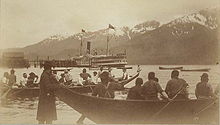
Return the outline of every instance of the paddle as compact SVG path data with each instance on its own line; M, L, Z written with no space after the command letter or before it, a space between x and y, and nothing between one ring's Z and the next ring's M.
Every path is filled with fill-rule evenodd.
M193 114L196 114L193 116L197 116L202 112L209 108L214 104L217 102L215 102L217 99L218 98L214 99L212 103L209 104L197 112Z
M186 86L184 85L182 85L178 92L176 94L171 100L170 98L170 101L157 112L153 115L152 116L151 118L153 119L160 114L163 110L169 106L169 104L173 102L173 101L180 93L181 92L185 89Z
M4 93L1 97L1 100L5 100L6 98L6 97L11 90L12 88L9 86L4 84L4 86L8 87L8 90L5 92Z

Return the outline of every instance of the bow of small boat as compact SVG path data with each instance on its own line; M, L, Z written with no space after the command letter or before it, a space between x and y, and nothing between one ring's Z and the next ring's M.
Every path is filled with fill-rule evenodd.
M200 121L204 120L203 123L211 123L218 122L218 117L216 117L218 113L218 103L214 102L212 99L208 100L183 100L175 101L171 102L168 107L162 111L155 119L151 117L169 102L163 101L157 101L135 100L118 100L102 98L94 97L78 93L71 90L67 88L62 88L56 91L57 98L58 97L67 104L80 113L84 115L91 120L97 123L102 124L122 124L153 123L192 123L199 122L194 120L195 117L198 117ZM213 116L211 119L205 119L209 116Z

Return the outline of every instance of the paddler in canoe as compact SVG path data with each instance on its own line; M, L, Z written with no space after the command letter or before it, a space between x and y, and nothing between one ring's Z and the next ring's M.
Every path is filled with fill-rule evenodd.
M168 81L166 86L165 91L167 94L169 98L174 98L175 96L175 99L189 99L188 96L189 95L188 90L188 86L189 86L184 79L180 78L179 77L179 71L177 70L173 70L171 73L171 80Z
M92 84L91 79L91 75L88 73L87 72L85 68L82 70L82 73L80 73L80 80L82 81L79 81L83 84L81 85L91 85Z
M158 95L158 93L160 93L164 99L168 99L169 100L168 96L167 95L162 88L158 82L156 82L155 77L156 79L155 74L154 72L149 72L148 75L148 81L144 83L143 87L142 88L142 93L146 101L147 100L159 100Z
M214 97L214 94L213 89L211 85L211 84L208 83L209 80L208 75L207 73L203 73L201 77L201 82L197 83L195 91L195 94L198 99L206 99Z

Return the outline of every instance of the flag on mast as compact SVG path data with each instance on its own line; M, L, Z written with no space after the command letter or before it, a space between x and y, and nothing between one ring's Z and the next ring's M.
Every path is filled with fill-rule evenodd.
M112 29L116 30L115 29L115 27L113 25L109 24L109 28Z

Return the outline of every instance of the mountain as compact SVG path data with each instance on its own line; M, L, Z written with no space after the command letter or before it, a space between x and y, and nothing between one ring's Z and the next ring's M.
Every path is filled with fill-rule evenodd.
M109 35L110 40L109 45L110 49L110 53L115 54L113 53L123 52L127 49L128 63L131 64L212 64L216 63L217 58L219 49L218 36L217 32L219 24L218 19L219 21L219 8L208 9L199 11L199 12L188 15L186 15L171 21L165 24L160 24L160 22L153 20L144 22L133 27L116 27L115 30L111 29L103 29L96 31L92 32L80 33L75 34L68 37L64 37L59 35L55 35L41 41L41 42L23 48L23 50L29 59L36 59L37 56L42 59L47 57L59 59L65 59L79 54L80 43L81 41L81 37L83 34L83 53L85 53L86 47L86 42L89 41L91 42L91 52L97 51L99 55L100 54L106 54L106 43L107 35Z
M58 59L63 59L78 55L80 50L80 45L82 34L83 36L83 53L85 53L86 47L86 42L89 41L92 43L92 52L97 51L99 55L100 54L105 54L106 52L107 37L108 35L110 40L109 45L110 49L110 53L125 52L123 51L127 48L119 46L125 43L129 40L136 36L140 35L146 32L156 28L159 27L159 22L153 21L148 21L141 24L137 25L133 28L125 27L118 27L113 30L114 29L104 29L93 32L87 32L83 34L82 33L78 33L71 36L67 37L66 38L59 35L55 35L41 41L41 42L23 48L24 51L29 59L36 59L36 56L39 56L41 58L47 58L47 56Z
M128 61L133 64L133 63L144 64L215 64L218 59L219 52L218 43L219 45L218 36L218 26L219 24L218 19L219 9L215 8L216 9L198 11L200 12L195 13L181 17L161 26L153 31L144 33L144 34L133 39L129 42L128 51Z

